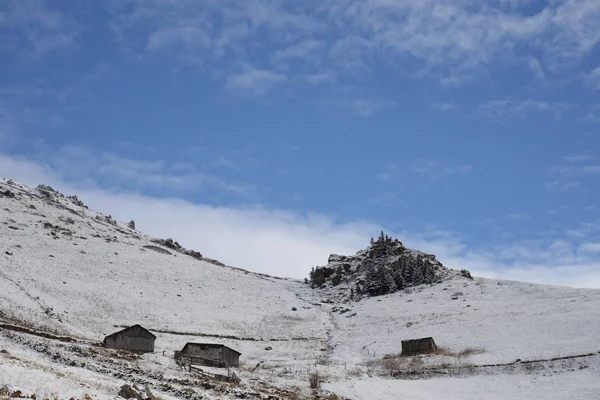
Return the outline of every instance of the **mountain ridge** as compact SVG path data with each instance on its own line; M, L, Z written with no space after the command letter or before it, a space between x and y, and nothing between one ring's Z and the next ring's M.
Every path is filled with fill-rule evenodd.
M43 398L83 398L91 394L98 400L113 399L122 384L136 382L149 386L164 399L297 399L336 398L387 400L399 398L436 399L461 387L460 400L521 398L524 387L536 388L525 392L530 399L547 399L560 392L564 398L594 399L600 388L594 379L600 370L596 331L600 331L600 290L582 289L470 277L451 270L433 285L425 281L390 292L352 298L351 293L360 279L365 279L369 266L360 262L393 263L400 253L437 262L422 252L401 249L402 243L384 237L384 246L372 245L353 256L331 256L330 263L357 263L348 278L334 287L330 280L314 287L294 279L273 277L211 262L202 256L186 254L173 240L155 239L111 217L86 208L79 198L56 195L45 186L36 189L0 178L0 384ZM242 352L240 368L235 372L243 381L236 387L180 368L172 357L187 342L221 343ZM122 327L138 324L151 329L157 337L155 352L139 356L126 355L98 346L104 337ZM441 352L421 357L399 357L401 340L432 336ZM322 379L322 388L313 392L308 380L316 371ZM494 388L490 395L480 387Z

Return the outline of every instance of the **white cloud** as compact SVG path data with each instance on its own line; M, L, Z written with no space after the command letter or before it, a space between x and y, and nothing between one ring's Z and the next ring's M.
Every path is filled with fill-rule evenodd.
M147 44L147 50L153 50L168 49L177 44L181 44L186 48L197 48L202 49L210 47L211 41L210 37L201 25L197 27L198 21L187 21L190 25L179 26L175 27L170 27L158 30L152 33L149 38Z
M182 195L189 193L224 192L244 197L252 195L254 191L254 186L248 184L226 180L216 175L200 170L191 164L182 162L174 163L168 163L160 159L154 159L150 161L124 157L113 152L94 152L87 148L79 146L65 146L58 149L46 158L45 168L61 172L62 179L73 182L102 182L106 185L112 186L125 187L133 191L169 192L173 195ZM87 186L97 186L91 183Z
M591 71L584 77L590 87L592 87L594 91L600 90L600 67L598 67Z
M64 14L47 7L42 1L30 0L14 1L7 3L6 12L0 16L0 27L7 29L18 38L18 45L14 48L9 46L9 50L18 50L29 57L40 58L53 51L76 47L76 41L81 29L76 21Z
M396 107L396 103L392 100L380 98L368 98L366 99L358 99L353 101L352 105L354 112L362 116L368 117L383 111L387 109Z
M556 171L562 175L566 176L585 175L591 175L600 174L600 165L588 165L584 166L570 166L557 168Z
M567 191L575 189L581 188L581 184L579 182L573 181L554 180L550 182L546 183L546 188L548 191L559 192Z
M439 162L427 161L421 161L410 164L410 170L416 174L426 176L432 179L435 179L444 176L453 175L459 173L463 173L471 171L473 168L471 164L466 164L455 166L450 166Z
M533 217L529 214L521 213L512 213L507 216L507 219L517 221L519 221L529 220Z
M133 218L141 231L156 237L172 237L185 246L199 251L208 257L217 259L230 265L279 276L306 277L311 267L325 264L330 253L352 254L367 245L369 237L378 234L382 227L368 222L360 221L345 223L337 222L327 216L316 214L303 215L289 211L268 209L259 206L230 208L194 203L173 197L162 198L121 191L117 192L81 183L67 183L60 171L47 164L41 164L25 159L0 154L0 175L34 186L40 183L50 184L66 194L76 194L93 209L112 215L125 222ZM600 287L600 263L588 254L597 247L583 244L583 252L576 252L568 241L555 241L550 243L530 242L510 244L487 250L476 250L466 245L458 235L447 232L432 231L423 233L399 232L391 234L401 239L407 246L436 254L439 260L450 268L471 270L475 275L501 279L516 279L541 283L562 284L584 287Z
M572 163L579 163L593 160L594 158L593 156L585 154L576 154L578 155L573 155L564 157L565 160Z
M585 118L585 120L596 123L600 122L600 103L593 105L589 110L587 115Z
M250 69L251 70L238 74L230 76L227 80L226 88L233 92L243 94L249 94L257 96L261 96L271 91L273 88L287 80L286 75L265 70Z
M533 57L529 57L528 59L528 63L529 67L533 74L536 79L545 79L546 75L540 63L537 59Z
M312 66L304 73L315 76L323 65L337 67L336 73L372 71L375 62L384 61L402 74L435 78L445 85L455 85L484 76L489 64L520 64L540 78L572 66L595 49L600 40L597 24L600 13L600 3L595 0L572 0L544 2L526 10L522 6L523 2L508 0L484 2L474 0L446 1L430 0L325 2L316 0L297 2L288 0L272 1L219 0L191 1L131 1L104 3L110 19L106 22L120 44L132 55L172 48L177 50L176 61L193 62L198 65L215 65L204 61L222 61L229 77L239 63L264 66L264 58L272 55L277 66L286 68L291 58L302 60ZM0 26L14 30L36 55L40 56L56 49L76 46L83 24L74 20L71 14L60 12L40 1L25 0L8 2L7 12L0 17ZM597 89L598 81L596 70L589 75ZM16 50L20 43L10 43L6 48Z
M294 44L286 48L283 48L275 52L272 58L273 64L280 66L288 67L287 64L292 61L301 61L313 64L317 66L322 63L322 55L318 54L324 49L324 44L322 41L312 40L306 40L295 44Z
M322 72L324 73L311 74L306 76L306 80L309 84L317 86L326 83L331 83L335 82L335 74L332 72Z
M549 113L558 119L573 107L567 102L555 102L551 103L532 99L519 100L511 99L505 99L503 100L497 100L489 101L480 106L476 113L476 115L489 121L498 122L516 118L523 118L532 113Z
M579 246L579 252L586 254L599 255L600 255L600 243L585 243Z
M453 103L440 102L436 102L431 104L431 107L445 113L456 110L460 107L458 105Z

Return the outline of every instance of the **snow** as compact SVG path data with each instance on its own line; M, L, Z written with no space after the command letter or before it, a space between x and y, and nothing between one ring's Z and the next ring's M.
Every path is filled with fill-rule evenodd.
M358 381L344 382L337 382L325 386L340 395L356 399L382 400L393 399L430 400L444 399L449 400L520 400L524 399L533 400L568 400L597 399L599 395L598 375L599 371L587 371L567 372L560 375L511 375L477 376L466 378L442 378L410 381L398 380L366 379Z
M498 399L525 398L596 399L600 389L598 355L563 361L542 361L530 369L517 366L484 368L455 374L453 367L496 364L596 353L600 350L600 291L495 280L456 278L434 286L423 286L357 302L345 300L350 289L343 285L317 291L298 281L267 276L199 260L163 247L162 253L154 250L158 245L148 237L122 223L114 225L96 217L101 214L73 204L69 199L54 195L50 201L34 189L0 179L0 191L11 190L17 198L0 196L0 321L77 339L72 344L7 330L0 329L0 358L0 384L61 399L89 394L98 399L114 398L120 386L135 379L148 383L162 398L181 397L189 389L206 398L235 398L235 391L285 395L297 392L309 398L308 374L317 370L326 379L325 389L353 399L438 399ZM187 342L222 343L241 352L241 367L235 371L242 379L242 387L221 386L212 389L184 383L199 378L176 365L172 354ZM419 375L410 380L390 377L380 361L385 354L398 355L401 340L431 336L447 353L422 357L423 366L451 374ZM129 358L98 346L104 336L137 323L157 334L155 353ZM451 354L473 348L479 350L461 358ZM68 229L71 233L50 228L45 222Z

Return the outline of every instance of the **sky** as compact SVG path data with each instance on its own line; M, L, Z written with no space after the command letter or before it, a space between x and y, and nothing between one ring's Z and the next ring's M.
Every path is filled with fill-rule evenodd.
M184 245L231 265L282 276L305 277L312 266L326 264L329 253L354 254L382 229L414 248L434 253L449 268L468 268L480 276L600 288L600 3L596 0L537 1L533 0L300 0L211 0L19 1L0 0L0 175L32 186L44 182L78 195L93 208L126 221L134 218L139 229L154 236L174 238Z

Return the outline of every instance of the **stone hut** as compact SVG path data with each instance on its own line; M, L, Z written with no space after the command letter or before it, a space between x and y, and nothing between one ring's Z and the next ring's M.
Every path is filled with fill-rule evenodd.
M186 363L200 365L215 367L238 367L241 353L222 344L202 343L192 343L190 342L185 345L181 351L176 351L175 356L176 360Z
M421 354L426 354L433 353L437 348L433 338L431 336L426 338L414 339L408 340L404 340L401 342L402 348L401 356L411 356Z
M156 338L151 332L139 325L134 325L105 337L103 343L104 347L116 349L119 349L142 353L153 352Z

